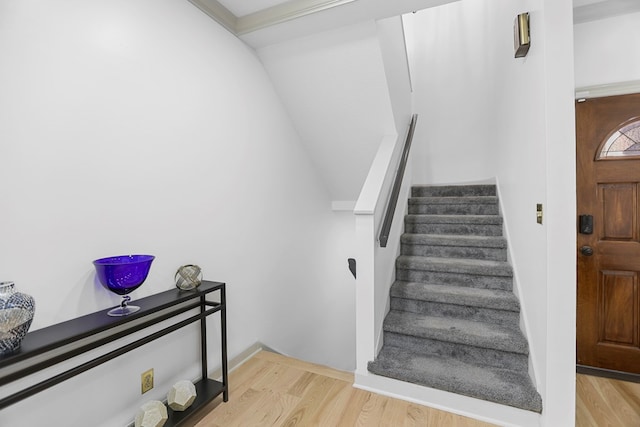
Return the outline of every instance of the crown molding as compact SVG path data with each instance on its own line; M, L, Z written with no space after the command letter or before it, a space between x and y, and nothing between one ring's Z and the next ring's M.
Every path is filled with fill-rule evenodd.
M237 36L245 34L274 25L299 18L336 7L358 1L356 0L303 0L291 1L262 10L242 17L238 17L216 0L188 0L205 13Z
M632 81L608 84L590 86L577 88L575 92L575 99L585 99L603 97L636 93L640 93L640 80Z
M296 19L357 1L358 0L299 0L285 3L238 18L236 30L238 35L246 34L261 29L284 22Z
M187 0L222 25L236 36L247 34L264 28L351 3L358 0L294 0L240 17L236 16L224 6L216 0ZM597 2L583 5L574 8L574 24L577 24L640 11L640 0L602 0Z
M222 25L233 34L237 35L238 18L230 11L216 0L188 0L210 17Z

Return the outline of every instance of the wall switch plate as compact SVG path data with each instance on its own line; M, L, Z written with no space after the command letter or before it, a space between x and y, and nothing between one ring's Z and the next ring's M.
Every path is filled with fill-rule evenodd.
M152 389L154 385L154 373L153 368L148 370L141 374L141 394L143 394Z

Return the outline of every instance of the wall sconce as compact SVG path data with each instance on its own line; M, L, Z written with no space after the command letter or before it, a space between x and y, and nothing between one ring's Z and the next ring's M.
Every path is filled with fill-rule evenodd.
M514 40L515 58L525 57L529 51L530 45L529 13L523 13L516 16L514 24Z

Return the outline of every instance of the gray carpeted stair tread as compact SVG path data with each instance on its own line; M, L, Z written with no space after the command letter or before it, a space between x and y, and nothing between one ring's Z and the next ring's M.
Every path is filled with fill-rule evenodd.
M511 328L515 328L519 323L519 312L513 311L467 305L460 305L443 302L424 301L415 299L409 299L392 297L390 301L390 309L400 311L430 316L445 318L462 319L470 321L501 325ZM385 332L385 341L389 332Z
M477 247L496 248L506 248L507 244L506 239L501 236L484 236L462 235L419 234L415 233L406 233L401 236L401 243L437 246Z
M390 346L383 346L377 359L369 364L368 369L372 373L447 391L539 413L542 409L542 402L527 373L468 363L453 359L413 353L406 350Z
M465 197L411 197L408 201L409 205L426 204L444 204L448 205L459 204L497 204L499 199L495 196L467 196Z
M528 372L528 355L465 345L438 340L393 333L387 331L384 335L384 345L396 347L404 349L413 353L450 358L473 364L479 364L524 372Z
M391 297L445 303L466 306L487 308L519 312L520 306L518 299L512 292L497 290L442 285L400 281L396 281L392 286L390 291Z
M472 259L444 258L404 255L400 255L396 261L396 267L400 269L411 270L416 270L436 272L457 273L484 276L513 277L513 272L512 267L508 262L500 261Z
M408 255L401 255L396 260L396 279L401 281L460 286L489 289L512 291L513 287L513 279L511 266L503 261L497 261L477 259L457 258L444 258Z
M498 199L496 196L466 196L462 197L413 197L408 200L408 214L450 215L500 215Z
M496 185L450 185L444 186L422 185L417 185L412 187L411 192L411 197L439 197L474 196L496 196Z
M428 234L406 233L401 236L401 254L405 255L435 257L442 257L464 259L481 259L501 261L507 261L507 246L506 239L500 236L485 236L444 234Z
M430 316L391 309L385 318L383 326L385 331L425 338L450 342L472 346L523 354L528 354L528 344L526 339L518 328L512 328L500 325L468 320Z
M442 215L495 215L499 214L499 206L496 204L420 204L412 204L408 206L408 214L419 214Z
M409 214L405 216L405 223L412 224L463 224L486 225L502 225L503 221L502 217L498 215L442 215L420 214Z

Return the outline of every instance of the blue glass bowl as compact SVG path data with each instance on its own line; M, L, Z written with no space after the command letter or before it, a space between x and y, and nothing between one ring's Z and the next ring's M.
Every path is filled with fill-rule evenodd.
M93 262L100 282L111 291L122 296L122 301L120 306L110 310L107 314L110 316L125 316L137 311L141 308L137 306L127 305L131 298L127 294L138 288L146 280L151 264L155 257L151 255L124 255L98 259Z
M111 291L119 295L124 295L129 293L138 288L146 280L151 264L155 257L151 255L124 255L104 258L93 261L100 282Z

